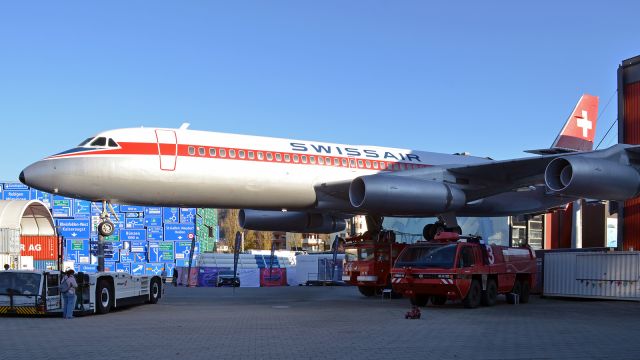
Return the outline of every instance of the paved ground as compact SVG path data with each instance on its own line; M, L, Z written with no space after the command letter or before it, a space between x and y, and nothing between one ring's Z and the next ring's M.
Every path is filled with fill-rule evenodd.
M421 320L405 320L403 315L408 309L408 300L402 299L362 298L354 287L290 287L286 288L242 288L238 289L224 288L169 288L159 304L132 307L101 316L89 316L68 321L60 318L0 318L0 359L184 359L602 359L640 359L640 303L605 301L584 301L532 298L531 304L507 305L502 298L495 307L470 310L454 304L424 309Z

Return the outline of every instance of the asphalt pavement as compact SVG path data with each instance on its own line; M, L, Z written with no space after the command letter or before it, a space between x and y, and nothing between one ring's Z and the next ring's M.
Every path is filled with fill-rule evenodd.
M640 302L550 299L533 296L529 304L510 305L500 296L497 306L468 309L452 302L440 307L430 306L422 309L422 317L418 320L405 320L404 315L410 307L407 299L364 298L354 287L207 288L168 288L158 304L134 306L103 315L95 315L67 320L59 318L0 318L0 359L187 359L640 359Z

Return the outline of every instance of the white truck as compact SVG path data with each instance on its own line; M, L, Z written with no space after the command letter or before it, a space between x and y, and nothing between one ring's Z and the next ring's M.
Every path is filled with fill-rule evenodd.
M139 276L126 273L102 272L92 274L79 272L75 274L78 285L76 292L77 298L74 314L104 314L115 308L138 303L156 303L162 297L162 282L160 276ZM0 271L0 315L62 315L62 297L59 290L61 278L63 274L58 271L39 270L33 271L19 270Z

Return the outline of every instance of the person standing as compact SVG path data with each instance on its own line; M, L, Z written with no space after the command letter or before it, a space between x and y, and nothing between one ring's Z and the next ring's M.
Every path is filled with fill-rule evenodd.
M62 294L63 300L63 319L71 319L73 316L73 311L75 307L76 299L76 290L78 286L77 282L74 275L74 270L68 269L66 273L61 282L60 286L60 290Z
M172 275L173 286L176 287L177 287L178 273L177 269L174 267Z
M166 282L167 272L165 267L163 267L161 273L161 277L163 285L167 283Z

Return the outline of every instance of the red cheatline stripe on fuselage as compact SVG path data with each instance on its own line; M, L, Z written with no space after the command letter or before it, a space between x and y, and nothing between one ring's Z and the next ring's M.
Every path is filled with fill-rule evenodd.
M302 165L329 166L334 167L394 171L407 170L428 167L429 165L408 162L377 160L369 158L362 158L312 154L297 152L280 152L240 148L216 147L182 144L178 144L177 157L187 157L221 159L229 160L280 163ZM87 157L101 155L146 155L159 156L158 143L145 143L119 142L120 148L106 148L102 149L80 148L75 151L66 152L48 157L47 159L55 159L77 157ZM160 147L163 156L174 156L176 145L163 143Z

